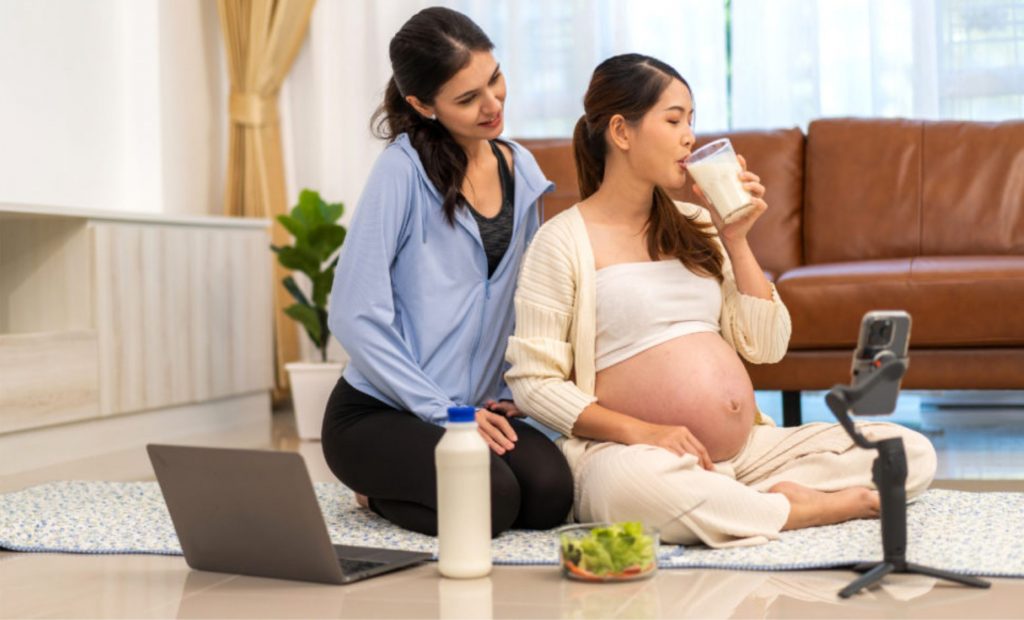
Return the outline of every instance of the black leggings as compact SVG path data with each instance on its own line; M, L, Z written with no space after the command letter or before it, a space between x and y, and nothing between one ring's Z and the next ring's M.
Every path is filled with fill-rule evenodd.
M321 439L326 462L338 479L351 489L370 498L369 505L374 512L403 528L430 535L437 534L435 448L444 433L444 428L424 421L409 412L397 410L351 386L342 378L333 390L326 409ZM492 536L496 536L509 528L547 529L565 522L573 501L573 479L564 457L554 443L535 428L518 420L511 420L518 438L514 449L501 456L490 452Z

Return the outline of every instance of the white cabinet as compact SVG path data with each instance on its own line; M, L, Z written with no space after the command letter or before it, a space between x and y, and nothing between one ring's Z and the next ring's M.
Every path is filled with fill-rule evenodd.
M0 434L62 423L157 409L269 390L272 386L272 258L266 221L228 218L169 218L69 211L0 205Z

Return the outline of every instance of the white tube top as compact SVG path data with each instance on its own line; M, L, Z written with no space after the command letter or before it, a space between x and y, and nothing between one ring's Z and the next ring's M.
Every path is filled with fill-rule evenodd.
M677 258L652 262L619 263L596 271L596 370L600 371L651 348L680 336L700 332L719 332L722 297L720 284L715 278L700 276L690 271Z

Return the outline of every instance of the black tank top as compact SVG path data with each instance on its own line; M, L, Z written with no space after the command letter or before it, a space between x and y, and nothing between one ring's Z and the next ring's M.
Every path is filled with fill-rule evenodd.
M491 141L490 146L497 159L502 195L502 202L499 212L492 218L485 217L471 207L469 209L477 223L488 262L488 278L492 275L502 259L510 243L514 221L514 181L508 164L496 141Z

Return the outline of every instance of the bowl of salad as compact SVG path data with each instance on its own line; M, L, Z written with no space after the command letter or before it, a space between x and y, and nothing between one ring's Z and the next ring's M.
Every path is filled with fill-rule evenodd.
M641 522L621 522L617 523L593 523L567 526L558 530L559 555L562 573L566 578L592 582L606 582L627 581L651 577L657 570L657 551L659 543L659 534L655 528L645 527Z

